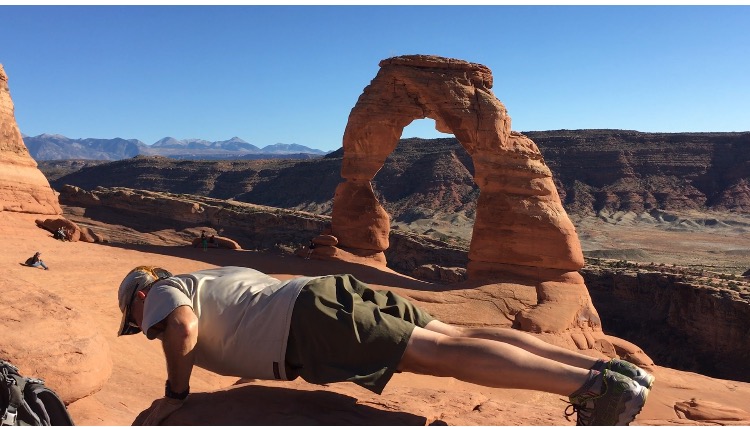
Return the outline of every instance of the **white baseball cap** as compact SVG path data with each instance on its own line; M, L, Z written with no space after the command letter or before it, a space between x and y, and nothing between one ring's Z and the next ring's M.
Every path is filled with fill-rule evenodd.
M144 289L158 280L169 278L173 275L163 268L150 266L139 266L130 271L123 280L120 285L118 292L118 296L119 308L123 315L120 326L118 330L118 336L136 334L142 330L134 323L130 317L130 310L137 291Z

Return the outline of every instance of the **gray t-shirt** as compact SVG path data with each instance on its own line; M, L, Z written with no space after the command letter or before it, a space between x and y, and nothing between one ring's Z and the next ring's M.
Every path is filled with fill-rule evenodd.
M303 277L282 281L255 270L241 267L220 267L176 276L157 282L150 291L145 301L143 322L144 332L149 339L156 339L156 331L149 329L167 317L176 308L185 305L190 306L198 319L198 335L195 364L210 371L224 375L260 379L287 379L284 364L290 322L294 304L303 286L313 278Z

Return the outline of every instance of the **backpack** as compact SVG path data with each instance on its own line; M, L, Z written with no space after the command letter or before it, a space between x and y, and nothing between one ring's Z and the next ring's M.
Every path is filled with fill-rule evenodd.
M27 425L38 426L59 425L74 426L73 421L62 400L50 389L44 385L44 380L26 377L19 374L17 367L5 361L0 358L0 426L14 426Z

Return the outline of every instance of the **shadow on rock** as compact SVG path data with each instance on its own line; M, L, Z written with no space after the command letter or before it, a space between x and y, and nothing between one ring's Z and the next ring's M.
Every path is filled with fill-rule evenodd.
M191 394L186 405L166 419L161 425L416 425L425 426L427 421L425 417L404 412L385 410L359 404L355 398L333 392L316 390L309 391L254 385L241 385L215 392ZM141 425L152 409L148 408L139 414L132 425Z
M198 248L194 248L187 242L185 246L140 245L125 243L112 243L108 245L145 253L151 253L187 259L192 259L222 266L232 265L257 269L269 275L280 274L288 275L313 276L348 273L368 283L397 287L404 289L419 290L437 292L457 289L458 285L449 286L430 283L388 271L384 271L371 266L338 260L307 260L294 255L285 255L277 253L245 250L233 250L210 248L206 253ZM188 273L183 271L171 271L175 274Z

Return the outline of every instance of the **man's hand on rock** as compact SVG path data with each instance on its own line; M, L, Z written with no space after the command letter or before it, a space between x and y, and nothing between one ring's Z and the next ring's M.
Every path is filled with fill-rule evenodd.
M158 425L170 415L184 405L185 400L175 399L165 397L157 400L152 404L152 408L149 414L142 424L148 426Z

